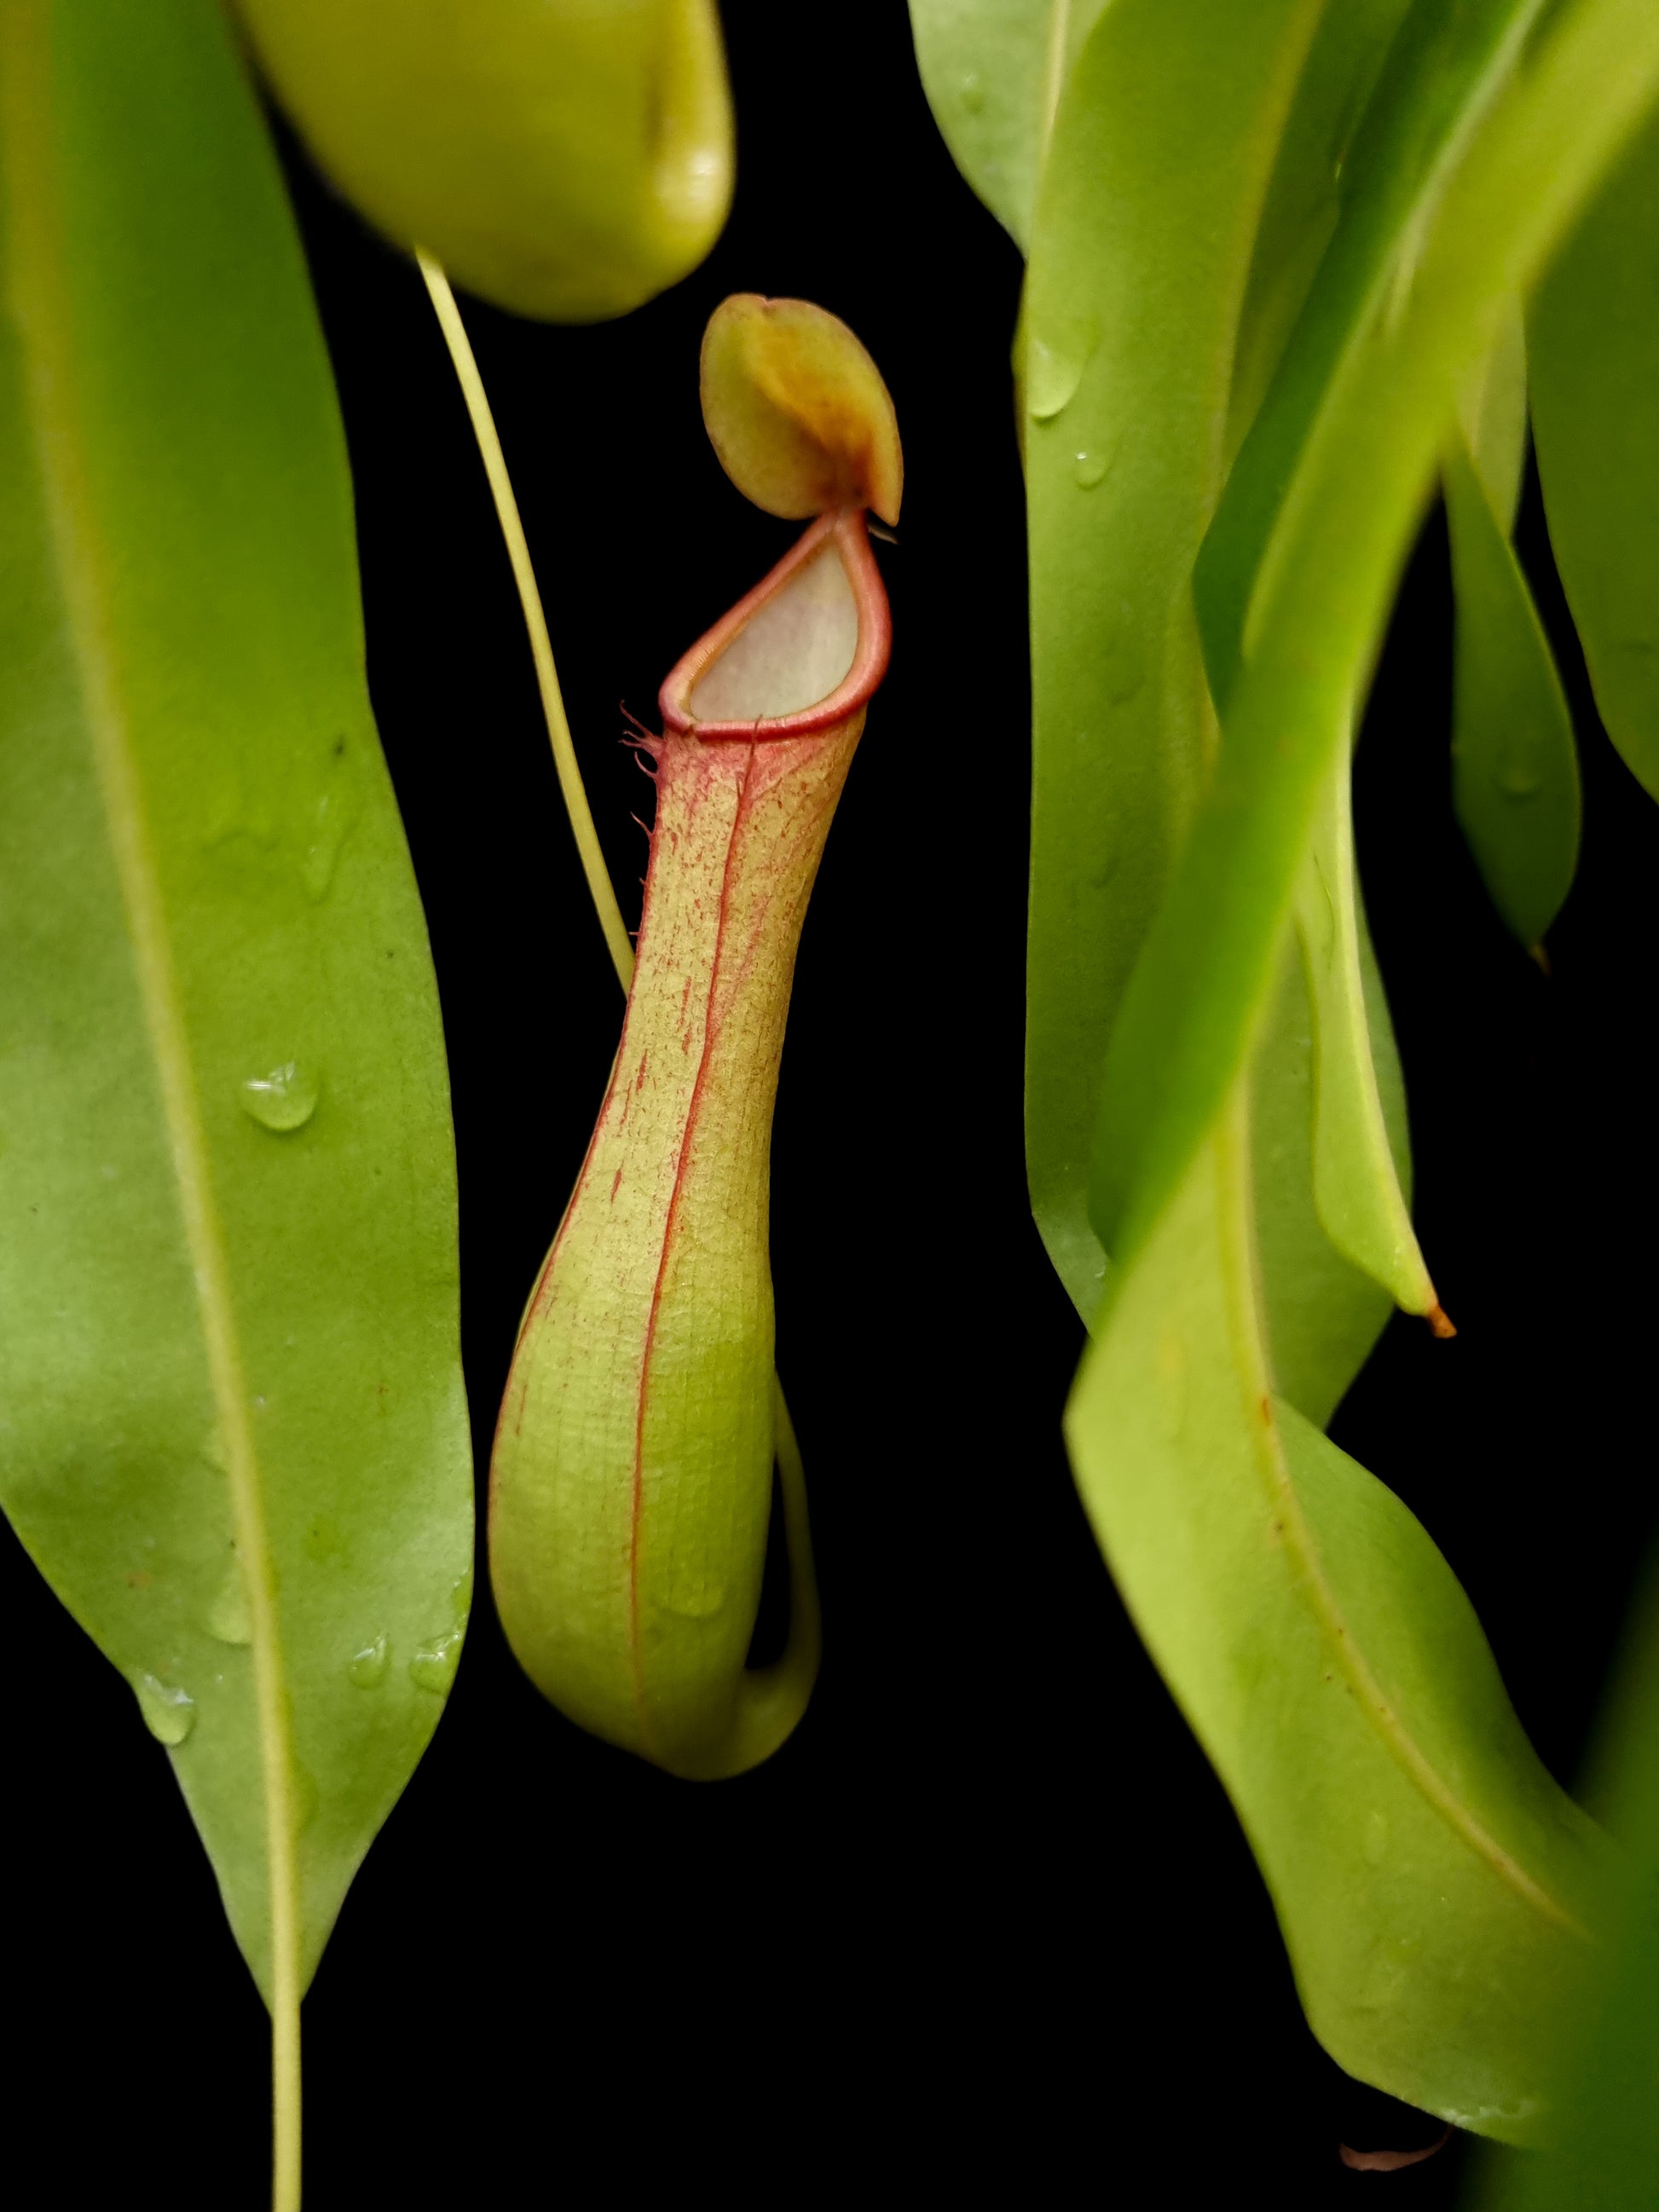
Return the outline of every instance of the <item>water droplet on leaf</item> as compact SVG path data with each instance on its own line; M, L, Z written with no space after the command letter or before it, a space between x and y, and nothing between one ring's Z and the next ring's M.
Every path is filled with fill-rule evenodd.
M371 1689L380 1686L386 1674L389 1654L388 1638L382 1632L358 1650L349 1663L348 1671L351 1682L360 1689Z
M289 1061L270 1070L266 1075L246 1079L240 1095L244 1110L264 1127L276 1133L288 1133L301 1127L310 1120L317 1106L319 1085L315 1077L296 1061Z
M684 1571L674 1579L665 1599L666 1610L676 1616L694 1620L709 1619L720 1612L725 1604L726 1592L724 1580L704 1571L701 1572Z
M240 1561L233 1556L228 1573L207 1613L204 1624L210 1635L229 1646L246 1646L252 1642L252 1625L245 1579Z
M1085 489L1094 489L1104 480L1110 465L1109 458L1103 453L1084 449L1079 451L1075 456L1073 471L1075 481L1079 487Z
M192 1732L198 1717L195 1702L181 1686L165 1684L154 1675L144 1671L131 1678L143 1716L152 1735L163 1744L172 1747L182 1744Z
M963 106L971 114L979 114L984 106L984 90L982 83L977 73L970 71L964 74L960 82L960 92Z
M410 1662L408 1673L418 1686L440 1695L447 1694L456 1675L463 1638L459 1630L439 1637L417 1650Z
M1082 347L1054 347L1035 337L1030 340L1026 360L1028 412L1037 421L1048 421L1061 413L1075 395L1082 379L1089 349Z
M301 871L304 888L313 902L319 902L328 896L343 846L362 806L355 772L355 755L344 734L337 734L329 744L325 787L314 802L305 831Z

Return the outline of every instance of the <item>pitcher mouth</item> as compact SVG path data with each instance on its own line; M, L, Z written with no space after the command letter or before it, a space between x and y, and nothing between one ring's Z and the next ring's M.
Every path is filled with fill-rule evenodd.
M866 533L862 509L848 506L825 514L813 522L783 559L678 662L661 686L658 701L665 732L713 742L763 742L819 734L845 723L865 707L887 672L892 628L887 596ZM722 670L718 666L745 635L756 641L757 652ZM810 703L775 709L789 693L806 683ZM747 688L756 698L759 711L747 714L732 711ZM830 688L811 700L810 677L821 670ZM824 559L839 562L838 579L814 567ZM705 690L704 712L697 708L698 689ZM775 620L763 631L763 619L769 611ZM825 588L812 589L815 574Z

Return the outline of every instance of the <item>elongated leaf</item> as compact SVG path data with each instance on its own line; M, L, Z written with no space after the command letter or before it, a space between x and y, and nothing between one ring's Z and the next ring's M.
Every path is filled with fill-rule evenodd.
M910 15L920 73L939 129L963 177L1024 250L1028 247L1039 176L1066 76L1107 0L911 0Z
M1114 0L1079 58L1062 102L1036 225L1027 292L1026 452L1030 514L1034 732L1032 882L1028 964L1027 1149L1033 1207L1051 1258L1085 1320L1097 1306L1105 1260L1085 1216L1087 1164L1106 1042L1136 952L1162 893L1213 750L1214 732L1188 591L1193 559L1220 488L1234 341L1261 197L1318 9L1300 0L1239 9L1226 0Z
M1496 343L1470 385L1461 393L1457 411L1458 428L1473 465L1505 537L1513 532L1524 477L1528 430L1525 322L1518 301L1505 313Z
M1255 1207L1276 1369L1284 1394L1322 1425L1375 1341L1389 1310L1370 1285L1384 1285L1415 1311L1435 1304L1408 1218L1410 1168L1403 1092L1386 1001L1366 933L1356 874L1346 767L1327 792L1324 832L1307 866L1298 910L1299 974L1282 988L1254 1063ZM1364 0L1363 4L1326 9L1311 46L1278 149L1254 249L1237 340L1227 440L1231 455L1251 423L1322 258L1338 216L1342 172L1372 90L1406 10L1406 0ZM1306 1036L1293 1038L1283 1025L1291 1004L1301 1006Z
M1654 402L1659 374L1659 126L1653 124L1610 176L1536 295L1529 321L1534 433L1553 548L1581 640L1602 721L1629 767L1650 793L1659 798L1659 417Z
M208 1844L237 1939L280 2020L312 1972L352 1874L429 1738L454 1668L468 1598L471 1511L458 1351L453 1170L438 1012L419 904L365 693L349 480L326 360L274 157L214 0L14 0L0 12L6 319L0 326L0 1483L19 1534L71 1611L132 1684Z
M1414 0L1343 168L1341 217L1268 393L1243 445L1199 561L1194 583L1206 659L1216 695L1224 706L1247 644L1247 618L1279 514L1297 480L1301 458L1349 362L1389 304L1389 289L1409 283L1415 240L1420 238L1469 135L1511 71L1543 0L1474 0L1451 9L1440 0Z
M1278 148L1252 252L1248 289L1241 315L1230 412L1228 449L1231 458L1255 416L1338 222L1344 167L1380 71L1410 0L1328 0L1312 41Z
M1158 742L1158 732L1201 737L1207 714L1195 632L1179 605L1162 651L1142 656L1124 624L1139 696L1127 718L1110 677L1099 692L1098 614L1081 613L1097 572L1109 586L1149 537L1180 574L1182 531L1206 509L1225 455L1216 444L1213 398L1170 380L1195 359L1192 343L1172 347L1170 317L1147 316L1128 334L1106 393L1128 419L1148 420L1174 451L1200 449L1199 492L1172 499L1169 483L1110 483L1085 508L1073 496L1108 472L1085 447L1069 457L1074 478L1054 501L1031 437L1033 542L1054 558L1034 562L1038 765L1033 890L1028 1128L1035 1204L1056 1263L1085 1315L1097 1299L1103 1259L1080 1217L1082 1153L1064 1127L1065 1115L1087 1115L1103 1033L1167 860L1155 838L1172 844L1202 764ZM1240 170L1244 190L1222 252L1219 297L1206 336L1214 377L1232 374L1232 419L1241 413L1240 386L1266 379L1329 230L1337 168L1405 0L1375 0L1375 5L1324 11L1293 93L1289 121L1275 149L1261 125ZM1331 1247L1313 1210L1310 1171L1313 1073L1309 1006L1300 976L1291 977L1271 1041L1261 1054L1258 1204L1281 1355L1299 1401L1327 1418L1373 1342L1388 1309ZM1096 267L1095 234L1121 228L1127 287L1157 256L1160 223L1166 226L1159 282L1215 274L1214 258L1194 264L1193 237L1217 228L1215 206L1170 195L1156 163L1124 162L1097 181L1068 147L1065 204L1054 213L1052 290L1072 296L1073 270ZM1142 878L1104 902L1092 819L1078 820L1075 803L1085 793L1096 811L1121 801L1126 781L1110 758L1074 762L1062 731L1052 767L1044 731L1051 690L1070 708L1095 684L1090 719L1149 733L1154 843L1141 842ZM1179 64L1145 33L1129 40L1105 84L1104 133L1127 114L1185 148L1190 89ZM973 39L987 37L994 10L917 7L917 40L944 128ZM1048 404L1054 349L1038 329L1026 377L1037 410ZM1273 179L1260 229L1247 248L1261 161L1271 150ZM1133 852L1146 822L1133 805L1117 841ZM1242 338L1234 331L1242 255L1250 270ZM1404 1157L1403 1096L1392 1090L1395 1148ZM1345 1023L1328 1006L1321 1033L1358 1028L1350 1006ZM1069 621L1048 616L1048 588L1063 589ZM1346 978L1321 969L1315 978L1326 999ZM1373 986L1370 1024L1388 1027L1379 983ZM1063 1034L1076 1066L1056 1070L1054 1047ZM1220 160L1203 181L1228 183L1226 131ZM971 153L953 137L958 159L985 192ZM1042 247L1032 295L1043 289ZM1283 66L1272 97L1285 97ZM1119 312L1108 286L1108 320ZM1085 234L1066 234L1075 215Z
M1348 755L1340 750L1319 804L1310 848L1296 891L1296 925L1307 969L1314 1023L1315 1110L1312 1166L1316 1212L1333 1246L1408 1311L1443 1320L1413 1228L1373 1054L1363 953L1364 935L1354 857Z
M1067 1437L1091 1519L1140 1630L1227 1786L1274 1897L1310 2021L1333 2055L1352 2071L1465 2126L1523 2137L1541 2102L1552 2019L1581 1967L1599 1857L1595 1828L1553 1783L1525 1741L1468 1604L1424 1531L1395 1498L1273 1395L1257 1303L1247 1194L1248 1134L1236 1113L1205 1145L1122 1279L1067 1413Z
M1277 989L1252 1068L1251 1141L1256 1169L1254 1208L1266 1322L1278 1392L1317 1427L1325 1425L1380 1334L1394 1305L1390 1295L1338 1252L1319 1217L1311 1170L1316 1115L1315 1021L1305 950L1297 940L1285 945ZM1380 976L1356 890L1356 916L1365 1030L1398 1189L1409 1200L1411 1170L1403 1080Z
M1398 284L1399 310L1346 357L1302 451L1262 560L1253 647L1230 707L1218 767L1113 1030L1094 1164L1093 1218L1115 1257L1126 1257L1176 1189L1259 1034L1320 793L1346 732L1352 700L1379 638L1383 612L1460 392L1495 342L1509 303L1545 260L1626 137L1638 127L1659 84L1659 22L1635 0L1581 0L1560 10L1539 54L1515 73L1451 178L1425 230L1411 222L1397 243L1411 255L1412 276Z
M1460 435L1445 467L1444 480L1456 599L1455 680L1452 750L1454 808L1499 915L1522 946L1537 946L1566 898L1576 869L1582 812L1577 751L1570 711L1523 574L1468 447Z

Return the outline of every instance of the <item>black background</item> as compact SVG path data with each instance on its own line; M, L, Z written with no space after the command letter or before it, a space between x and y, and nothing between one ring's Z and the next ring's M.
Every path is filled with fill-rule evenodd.
M1228 1807L1127 1626L1076 1504L1057 1430L1081 1334L1029 1224L1019 1139L1028 719L1022 499L1006 363L1021 266L954 170L920 93L901 0L840 1L811 42L763 0L726 0L741 159L735 214L711 261L677 292L614 326L557 331L466 306L536 555L573 724L612 872L636 913L649 791L621 745L619 702L647 718L668 665L789 543L726 484L702 434L696 342L713 305L733 289L811 296L849 319L896 395L908 466L901 547L884 550L896 647L832 837L803 945L777 1119L774 1215L780 1358L806 1455L828 1632L823 1680L798 1735L757 1774L719 1786L682 1785L577 1733L518 1674L481 1590L448 1716L347 1903L307 2006L307 2208L838 2196L1217 2203L1449 2204L1462 2152L1389 2176L1346 2172L1337 2142L1398 2148L1433 2130L1342 2079L1303 2027L1268 1905ZM1478 1606L1534 1741L1571 1780L1647 1534L1652 1482L1646 1413L1656 1194L1647 1073L1659 818L1598 732L1532 488L1521 534L1585 736L1586 847L1545 978L1489 912L1447 805L1450 627L1443 529L1429 523L1408 574L1358 759L1361 864L1413 1101L1420 1229L1457 1340L1395 1320L1334 1431L1427 1522ZM465 1344L481 1468L522 1301L566 1196L603 1088L621 1006L563 824L516 603L453 376L414 270L366 234L287 147L357 471L372 688L428 914L452 1062L460 1170ZM180 1799L123 1685L67 1619L6 1536L10 2154L52 2178L37 2201L255 2207L265 2189L266 2028Z

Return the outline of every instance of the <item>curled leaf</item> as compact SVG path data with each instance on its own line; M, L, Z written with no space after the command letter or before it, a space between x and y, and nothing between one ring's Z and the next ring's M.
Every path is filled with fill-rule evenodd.
M1316 1426L1327 1424L1386 1323L1393 1302L1373 1279L1341 1255L1329 1239L1316 1204L1311 1168L1316 1093L1315 1016L1304 951L1292 932L1283 950L1278 989L1251 1069L1254 1212L1266 1325L1278 1392ZM1410 1164L1402 1079L1386 1001L1361 911L1358 916L1362 983L1376 1076L1397 1174L1409 1197Z
M1388 1123L1373 1046L1364 970L1364 930L1354 854L1348 748L1343 747L1321 799L1312 842L1297 886L1295 910L1312 1012L1314 1107L1312 1161L1315 1203L1324 1231L1340 1255L1389 1292L1401 1310L1426 1317L1437 1335L1455 1334L1439 1304L1414 1231Z
M1427 1534L1399 1499L1273 1394L1251 1216L1248 1120L1242 1083L1148 1238L1121 1268L1067 1409L1067 1436L1085 1508L1139 1629L1231 1796L1273 1898L1310 2025L1348 2070L1456 2124L1523 2141L1540 2129L1553 2024L1586 1966L1606 1849L1595 1827L1555 1784L1527 1741L1468 1600Z
M708 434L725 470L745 496L766 511L787 519L804 519L844 505L869 508L891 526L897 522L902 491L902 457L892 400L872 358L852 331L834 315L810 302L745 294L729 296L714 312L704 337L701 362L702 404Z
M1577 866L1582 808L1577 749L1570 713L1548 643L1525 578L1476 461L1461 441L1446 464L1444 483L1456 598L1456 654L1452 756L1454 807L1494 905L1519 945L1538 945L1566 899Z

